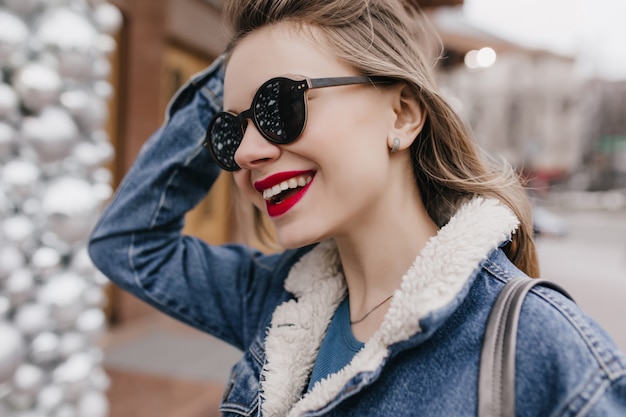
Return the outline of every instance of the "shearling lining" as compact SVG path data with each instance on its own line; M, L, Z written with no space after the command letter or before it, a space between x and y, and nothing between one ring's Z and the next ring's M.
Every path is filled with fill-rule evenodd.
M350 379L362 372L376 370L384 361L392 344L408 339L421 331L420 319L451 302L462 289L474 271L493 249L509 238L519 225L519 221L510 209L496 200L476 198L463 206L426 246L403 277L401 287L396 291L380 328L345 368L316 383L310 392L301 397L316 358L322 339L338 305L345 295L346 287L336 246L333 241L322 242L304 256L293 266L285 283L286 290L294 294L296 298L276 307L266 339L266 362L261 380L262 390L262 411L264 416L301 416L305 411L321 409L335 398Z

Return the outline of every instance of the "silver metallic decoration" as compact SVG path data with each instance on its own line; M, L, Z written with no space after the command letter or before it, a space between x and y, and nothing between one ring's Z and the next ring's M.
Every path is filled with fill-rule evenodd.
M29 116L25 118L22 124L22 132L23 140L31 144L35 151L40 161L44 163L58 161L69 154L79 139L79 131L75 121L66 111L59 107L47 107L41 113L36 116Z
M18 269L11 272L11 273L4 283L4 292L9 298L13 305L19 305L25 302L31 298L35 289L35 281L32 272L28 269Z
M4 4L11 10L15 12L26 16L33 12L37 6L38 7L44 3L44 0L3 0Z
M44 13L35 32L47 53L46 57L54 60L60 74L65 77L82 80L86 80L91 76L93 60L97 53L99 33L86 15L68 7L52 8Z
M19 366L23 358L25 349L24 346L24 342L21 333L13 326L11 324L4 321L0 321L0 340L3 340L0 344L0 381L4 381L11 377L13 373Z
M114 37L122 25L122 13L106 0L0 0L0 417L108 417L109 406L105 393L111 383L102 366L103 354L98 341L107 327L103 308L107 302L104 287L108 281L93 265L86 251L86 239L103 204L112 194L112 173L104 166L113 159L114 149L105 130L113 88L109 81L112 71L110 55L116 48Z
M9 159L13 154L16 144L17 133L13 127L7 123L0 122L0 161ZM0 102L0 107L3 106ZM2 87L0 84L0 90ZM3 93L0 91L0 95ZM1 107L0 112L2 111ZM1 96L0 100L2 100Z
M111 4L101 2L95 7L94 14L94 19L99 29L106 34L115 34L121 27L123 18L119 9Z
M48 247L43 246L38 248L31 257L30 262L30 267L38 277L40 281L47 282L50 275L58 273L63 266L62 263L62 257L58 250Z
M19 98L16 92L13 87L9 85L4 83L0 83L0 118L6 119L10 120L15 119L19 111Z
M17 307L13 317L13 322L16 328L26 337L31 338L39 334L52 329L53 327L53 322L50 313L50 307L36 302L27 302Z
M103 127L108 117L108 110L106 100L98 96L93 92L82 89L65 91L60 98L61 103L76 120L80 127L87 131L99 129Z
M19 205L27 198L34 194L35 188L39 181L41 175L41 171L37 165L31 161L19 159L14 159L5 163L0 173L0 182L3 186L8 194L13 198L15 203Z
M27 363L22 363L17 369L13 377L12 385L16 392L31 394L36 394L43 385L45 381L46 375L45 371L40 367Z
M73 244L82 241L89 232L93 226L96 211L101 202L97 198L90 183L83 179L70 177L61 177L49 185L42 198L42 210L46 217L47 228L63 241L69 244Z
M28 27L22 19L4 8L0 8L0 67L5 67L9 68L14 67L26 61L27 49L26 45L30 32Z
M26 266L26 258L22 251L15 246L4 243L0 243L0 283L4 284L4 281L15 271ZM2 293L4 294L4 289Z
M36 62L31 62L20 68L13 77L13 83L15 90L20 98L23 105L28 109L37 112L48 106L54 104L57 100L63 85L63 81L60 75L52 66Z

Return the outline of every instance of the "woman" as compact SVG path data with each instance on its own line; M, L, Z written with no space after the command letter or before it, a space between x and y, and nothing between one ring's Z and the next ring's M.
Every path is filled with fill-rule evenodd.
M226 415L476 416L476 395L480 350L487 317L500 288L512 277L538 274L527 201L513 173L486 165L458 118L436 90L420 32L418 8L409 1L389 0L304 1L300 0L232 0L225 4L235 34L225 58L190 83L172 103L164 127L147 143L93 233L89 248L94 261L114 282L173 317L212 334L243 350L243 358L235 366L220 409ZM622 415L626 412L626 359L601 330L564 297L550 289L534 289L523 306L518 339L516 396L519 416ZM267 255L241 245L210 246L197 239L181 235L184 214L200 200L218 176L220 167L232 171L238 190L271 219L284 252Z

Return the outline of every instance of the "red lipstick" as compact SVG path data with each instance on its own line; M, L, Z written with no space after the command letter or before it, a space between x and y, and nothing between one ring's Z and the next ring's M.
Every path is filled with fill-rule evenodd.
M297 204L308 190L312 182L312 178L307 184L299 188L292 188L288 193L284 193L280 199L265 199L268 215L271 217L277 217L284 214ZM281 172L254 183L253 185L256 190L261 193L284 182L297 177L308 177L313 178L316 172L309 170L307 171L291 171Z

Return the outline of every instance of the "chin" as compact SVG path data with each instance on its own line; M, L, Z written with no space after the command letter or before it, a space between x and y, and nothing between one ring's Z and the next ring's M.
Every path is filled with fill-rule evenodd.
M279 243L283 248L288 249L295 249L318 243L326 239L322 236L316 235L309 235L301 231L294 233L288 233L284 231L277 230L277 239Z

